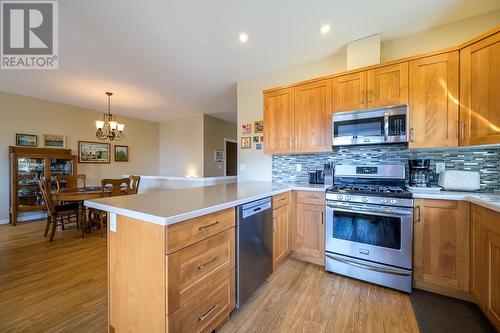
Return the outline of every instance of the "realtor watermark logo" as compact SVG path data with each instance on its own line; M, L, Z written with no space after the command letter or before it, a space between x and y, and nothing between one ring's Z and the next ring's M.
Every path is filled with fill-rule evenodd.
M58 1L12 1L2 0L0 3L0 36L1 40L0 47L0 69L58 69Z

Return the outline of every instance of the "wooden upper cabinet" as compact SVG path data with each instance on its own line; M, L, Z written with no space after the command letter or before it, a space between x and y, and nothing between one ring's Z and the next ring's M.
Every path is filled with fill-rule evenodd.
M367 71L367 107L372 108L391 105L408 104L408 62L395 64L381 67Z
M366 108L366 71L360 72L334 78L332 82L333 96L333 112L357 110Z
M415 201L414 246L414 285L418 288L468 300L469 282L469 203L458 201L434 200L425 200L419 199Z
M458 51L438 55L410 61L409 66L409 89L410 123L410 148L447 147L454 147L458 145L458 83L459 61Z
M460 51L460 145L470 145L491 144L500 143L500 32L483 39L465 48Z
M293 91L292 87L264 93L264 151L266 154L279 153L292 153L294 150L294 135L293 128L294 124Z
M295 152L311 152L332 151L331 127L332 99L332 81L327 79L297 86L294 92L294 114Z

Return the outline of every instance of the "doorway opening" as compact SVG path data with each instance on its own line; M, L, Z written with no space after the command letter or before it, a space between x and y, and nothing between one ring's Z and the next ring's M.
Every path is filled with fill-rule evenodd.
M237 141L230 139L226 139L225 137L224 142L225 155L224 164L224 171L225 176L237 176Z

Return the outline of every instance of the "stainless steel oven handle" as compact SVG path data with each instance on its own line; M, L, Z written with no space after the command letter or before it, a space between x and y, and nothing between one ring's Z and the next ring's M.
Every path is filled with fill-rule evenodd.
M360 268L382 273L390 274L394 275L407 276L411 275L411 273L408 273L397 270L393 270L379 267L372 266L360 263L346 259L337 257L330 254L326 253L326 256L331 259L342 263L345 264Z
M398 210L374 208L367 209L359 207L350 207L328 204L327 202L327 207L329 207L336 211L346 212L351 213L357 213L361 212L370 214L371 215L383 216L392 217L405 217L412 216L412 212L404 210Z

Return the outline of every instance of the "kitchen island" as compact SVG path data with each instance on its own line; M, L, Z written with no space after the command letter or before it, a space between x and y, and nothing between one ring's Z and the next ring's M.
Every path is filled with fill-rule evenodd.
M296 223L311 224L313 220L295 217L299 212L294 198L314 205L309 206L309 217L315 216L319 218L322 214L310 214L319 209L323 210L325 186L304 184L279 184L268 182L242 182L202 187L146 193L137 195L107 198L85 201L86 206L109 212L108 253L109 331L170 332L212 331L224 323L235 306L235 276L236 258L235 249L236 219L236 206L271 196L279 200L286 198L290 201L288 213L273 202L279 221L286 221L294 229ZM500 196L493 194L443 192L435 194L415 194L416 198L450 201L469 202L500 213ZM321 258L316 262L304 253L322 253L322 237L311 237L311 230L320 231L321 224L316 224L315 228L306 231L308 245L319 242L313 252L303 244L305 238L299 236L296 248L290 251L291 241L280 241L285 250L278 250L284 254L282 260L289 254L299 259L321 264ZM284 197L289 191L296 191L302 195ZM292 235L284 231L282 239Z

